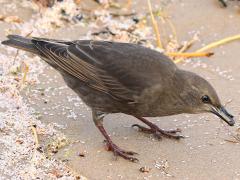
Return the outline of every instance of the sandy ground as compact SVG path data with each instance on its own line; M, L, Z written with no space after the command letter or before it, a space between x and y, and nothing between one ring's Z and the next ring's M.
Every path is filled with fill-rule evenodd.
M195 72L208 79L216 89L223 103L232 100L226 108L236 116L236 126L232 128L222 124L217 117L208 114L194 115L182 115L159 118L149 118L158 125L163 128L169 129L174 128L181 128L184 135L188 137L179 141L165 139L159 141L148 135L145 135L130 127L132 124L138 122L135 118L121 114L108 115L105 120L105 127L116 144L125 149L138 152L139 163L132 163L119 158L116 162L112 153L105 151L104 147L103 138L95 127L92 121L90 109L85 106L70 89L66 88L59 74L48 66L39 78L41 83L27 91L23 93L29 104L42 114L41 121L47 124L54 122L64 126L61 130L71 141L77 141L77 143L71 144L60 150L55 156L57 159L67 161L67 164L76 171L90 179L102 180L107 179L162 179L166 178L185 179L240 179L240 147L238 143L233 143L225 141L227 139L234 139L229 135L229 131L235 133L239 125L239 113L240 77L239 73L240 63L237 57L240 55L239 46L239 42L234 42L222 47L214 49L215 55L210 58L195 59L187 62L179 64L179 67ZM221 8L216 0L203 0L201 1L189 0L183 1L171 1L167 6L167 11L172 17L173 23L175 24L178 35L180 41L189 39L190 35L199 31L200 42L195 45L192 49L197 49L204 45L216 40L239 33L240 29L239 16L239 12L235 6L237 3L231 2L230 7L226 9ZM73 29L62 29L50 36L59 38L64 37L73 39L77 38L87 32L87 28L83 29L78 26ZM133 6L136 10L147 11L146 5L141 0L142 6ZM139 169L145 166L151 170L147 173L141 173ZM31 92L38 90L39 96L31 96ZM45 89L44 96L41 96L41 89ZM78 153L84 153L85 157L78 156ZM45 143L46 139L41 139L41 143ZM66 108L61 108L63 103ZM155 0L154 3L159 3L159 1ZM52 111L52 107L57 107L53 110ZM3 34L1 30L1 39Z

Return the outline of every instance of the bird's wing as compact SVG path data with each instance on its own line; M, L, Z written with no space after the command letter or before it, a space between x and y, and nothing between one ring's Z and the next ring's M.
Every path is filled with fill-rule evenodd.
M56 63L61 69L84 82L90 87L94 89L108 94L120 101L135 102L135 96L139 95L144 89L161 80L161 72L168 76L174 71L175 67L170 60L163 56L163 60L159 59L161 54L140 46L124 43L118 43L99 41L75 41L71 43L64 43L37 39L33 39L32 41L41 53L45 55L47 59L49 59ZM163 70L159 69L162 65ZM166 68L168 66L171 68Z
M163 83L175 75L177 67L170 59L163 54L145 47L138 45L129 43L125 43L102 41L95 41L82 40L78 41L75 41L73 45L68 48L69 53L84 61L94 65L107 72L110 76L115 78L123 85L130 89L135 91L140 92L146 88L151 87L156 84Z

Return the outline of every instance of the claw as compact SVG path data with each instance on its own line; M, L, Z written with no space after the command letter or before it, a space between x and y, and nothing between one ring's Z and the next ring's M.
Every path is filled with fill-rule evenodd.
M175 133L182 132L181 129L177 128L178 129L170 130L163 130L167 133Z
M171 138L178 140L182 138L184 138L184 136L182 135L178 135L171 133L170 133L165 132L161 134L166 137Z
M132 125L133 129L135 127L137 127L139 131L151 134L153 133L153 130L145 127L138 124L134 124Z
M139 162L140 161L136 158L133 158L133 157L129 159L131 161L135 163Z
M143 126L137 124L133 124L132 127L136 127L142 132L150 134L154 134L158 139L162 139L162 136L166 136L164 137L180 140L178 139L184 138L184 136L175 134L182 131L180 130L182 129L168 130L163 130L158 127L154 125L153 125L149 128L147 128Z
M131 151L126 151L120 148L116 145L112 143L106 142L107 144L108 150L113 152L113 153L115 157L116 160L119 155L121 157L132 162L137 162L140 161L136 158L130 156L137 155L138 155L138 153Z

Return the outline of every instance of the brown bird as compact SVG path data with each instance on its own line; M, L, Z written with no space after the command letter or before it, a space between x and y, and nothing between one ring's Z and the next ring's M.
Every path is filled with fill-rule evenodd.
M232 127L235 123L232 115L228 113L222 105L213 87L204 79L196 74L187 71L181 70L166 56L156 51L136 44L101 41L84 40L70 41L66 41L38 38L26 38L15 35L9 35L7 40L2 42L2 44L30 52L39 56L51 66L59 71L68 86L75 91L86 104L91 107L93 120L95 124L105 138L107 143L108 149L114 152L114 154L132 161L138 161L132 155L137 154L131 151L125 151L114 144L103 127L103 120L106 115L112 113L124 113L135 117L147 125L148 128L135 124L141 131L155 134L159 139L163 136L170 138L179 139L184 136L178 135L179 129L166 131L160 128L142 117L157 117L166 116L184 113L199 113L210 112L218 116Z

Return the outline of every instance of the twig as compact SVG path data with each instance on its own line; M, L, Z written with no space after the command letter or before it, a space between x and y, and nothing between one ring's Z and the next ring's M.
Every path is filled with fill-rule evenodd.
M232 140L228 139L224 139L224 141L232 143L239 143L239 141Z
M178 42L177 32L175 27L171 20L169 18L165 18L166 22L168 23L170 27L175 40L176 40L177 44Z
M123 8L122 7L119 3L115 2L111 2L110 0L109 6L106 7L109 7L119 9Z
M16 60L19 54L19 49L17 49L17 51L14 57L13 64L14 66L16 61Z
M240 40L240 34L238 35L237 35L225 38L221 40L211 43L208 45L196 51L196 53L198 53L203 52L216 47L224 44L229 43L236 40ZM178 59L173 62L178 63L182 61L184 59Z
M23 67L23 74L24 72L23 77L20 85L20 89L21 88L23 84L24 84L26 80L27 74L29 71L29 66L24 62L22 63ZM14 63L15 65L15 61L19 53L19 50L17 50L17 52L14 58ZM25 37L29 37L32 33L34 31L32 31L28 33Z
M151 16L151 20L153 25L153 28L155 33L157 44L158 47L162 49L163 48L160 36L160 31L159 33L158 25L153 14L152 9L151 3L150 0L147 0L148 4L149 11Z
M23 69L24 73L22 81L22 84L24 84L26 80L27 73L29 72L29 67L25 62L24 65L24 71Z
M166 53L166 55L174 57L182 57L186 58L197 57L209 57L215 54L211 52L201 53L194 52L190 53L173 52L168 52L170 53Z
M20 90L22 90L22 88L26 81L27 75L27 74L29 71L29 66L24 62L23 61L20 67L21 67L21 72L23 72L23 76L21 81L18 87L19 87Z
M21 19L17 16L5 16L0 14L0 21L3 21L9 23L23 23L23 20Z
M132 12L130 13L124 13L120 14L122 13L110 12L110 16L111 15L115 17L124 16L128 17L126 16L133 16L137 14Z
M224 44L231 42L231 41L240 40L240 34L237 35L225 38L221 40L211 43L208 45L196 51L197 52L201 52L206 51L208 50Z
M111 31L107 26L106 28L98 32L95 32L90 35L92 35L96 36L102 34L109 34L113 36L117 35Z
M182 46L178 52L182 52L180 53L187 51L193 44L196 40L194 37L193 39L192 39Z
M31 125L31 129L33 133L35 143L35 147L37 150L40 146L39 147L39 142L38 135L36 129L36 125Z
M184 45L182 46L178 52L181 53L182 53L188 50L193 44L196 40L194 37L193 39L189 41ZM184 58L182 57L180 58L179 58L173 61L176 63L178 63L184 60Z

